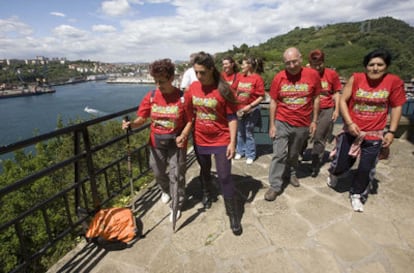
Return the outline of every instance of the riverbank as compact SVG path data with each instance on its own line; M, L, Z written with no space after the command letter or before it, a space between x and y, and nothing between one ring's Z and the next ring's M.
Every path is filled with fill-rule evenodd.
M55 130L57 126L58 122L62 121L64 125L78 120L87 120L95 117L113 113L132 107L138 106L143 96L150 90L154 89L154 85L140 85L118 84L114 85L106 84L105 81L90 81L82 83L53 86L51 87L57 91L49 95L22 97L17 97L13 99L0 99L0 107L1 111L0 120L0 146L5 145L41 134Z
M106 80L106 83L111 84L155 84L155 81L151 78L145 77L147 78L137 77L118 77L114 78L108 78L110 79Z
M46 87L35 87L32 89L18 89L4 90L0 90L0 99L29 96L33 96L45 94L55 93L57 91L53 88L48 86Z

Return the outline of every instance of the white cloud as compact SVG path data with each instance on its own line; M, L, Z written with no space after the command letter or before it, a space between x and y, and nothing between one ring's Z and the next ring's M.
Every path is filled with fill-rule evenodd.
M16 57L20 55L31 56L42 54L53 56L64 56L75 59L88 59L108 62L125 61L151 61L155 59L168 57L172 59L187 60L190 53L202 50L211 53L222 52L244 43L250 46L262 43L273 37L286 33L296 27L320 26L344 22L352 22L388 16L403 20L414 26L410 1L398 0L392 2L384 0L342 0L340 7L332 0L300 0L287 2L280 0L227 0L200 0L196 1L180 0L146 0L145 3L163 3L162 9L169 5L177 13L173 16L155 17L136 16L136 14L142 15L144 0L108 0L101 3L99 18L93 18L89 25L79 26L85 19L80 16L68 25L54 26L48 37L34 37L32 28L17 17L0 19L0 59L4 56ZM97 11L86 11L90 14Z
M50 12L51 15L59 17L65 17L67 16L63 13L59 12Z
M116 28L114 26L108 25L93 25L92 28L93 31L96 32L107 32L105 33L114 32L116 31Z
M83 39L87 38L87 32L76 28L72 26L68 25L60 25L53 30L53 33L60 38L75 39Z
M128 1L126 0L113 0L109 1L106 1L102 2L101 7L103 13L109 16L120 16L125 14L129 12L131 8Z
M28 25L22 22L18 17L14 16L9 18L3 19L0 18L0 37L5 36L24 36L31 35L33 31L31 27Z

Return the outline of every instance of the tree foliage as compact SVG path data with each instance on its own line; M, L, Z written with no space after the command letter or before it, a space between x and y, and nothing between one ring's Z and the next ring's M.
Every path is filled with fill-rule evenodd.
M243 43L240 47L233 45L233 49L216 54L217 65L221 66L220 62L223 57L228 55L232 56L239 61L244 55L250 55L263 58L265 62L265 74L262 76L267 84L270 82L275 74L284 68L282 64L282 55L285 49L293 46L299 48L303 56L305 65L307 62L307 56L310 51L317 48L324 50L326 54L326 65L337 70L341 77L347 78L354 72L363 71L362 61L364 56L370 51L377 48L386 48L391 52L393 59L392 64L389 69L390 72L399 75L403 80L407 81L414 77L414 28L402 21L389 17L377 18L358 22L343 23L321 26L315 26L307 28L301 28L297 27L286 34L274 37L259 45L250 47Z
M19 239L15 234L14 226L0 232L0 240L2 244L0 251L0 272L10 272L22 260L25 255L31 255L49 240L47 228L49 228L53 236L61 233L71 225L68 221L65 203L67 200L72 215L75 215L75 195L71 192L68 199L59 198L39 209L19 223L27 253L22 253ZM74 155L74 144L73 135L70 134L54 138L46 142L38 142L32 151L17 150L12 159L3 159L3 171L0 175L0 188L8 186L11 182L15 182L59 162L66 160ZM4 196L0 201L2 212L0 216L0 223L4 224L33 208L53 196L73 185L75 178L73 165L69 165L22 187L18 190ZM78 230L59 241L54 247L50 248L44 256L31 265L27 272L44 272L75 245L82 230ZM89 136L93 146L102 144L117 136L125 134L117 120L113 120L105 123L100 123L89 127ZM126 155L126 141L118 141L107 148L93 155L94 169L100 169L116 159L121 158ZM119 172L109 168L105 173L106 177L97 177L98 191L101 196L107 194L107 187L116 192L120 190L118 180ZM130 137L131 147L137 147L147 142L148 132ZM126 175L120 178L126 183L129 181L126 161L125 164L121 164L121 173ZM81 162L81 177L88 177L86 162ZM149 176L136 182L137 188L153 177ZM116 200L125 200L124 196L129 196L129 191L125 190ZM81 120L69 121L69 125L81 122ZM44 222L44 215L48 215L49 223ZM59 129L65 125L58 119Z

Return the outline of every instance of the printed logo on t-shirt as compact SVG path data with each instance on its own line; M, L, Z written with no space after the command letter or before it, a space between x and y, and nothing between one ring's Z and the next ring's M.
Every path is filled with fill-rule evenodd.
M196 111L197 119L207 121L212 121L217 120L217 117L215 109L218 103L218 101L214 98L201 98L194 96L192 98L193 105L196 107Z
M376 115L380 113L383 113L387 111L387 103L389 95L390 94L388 90L383 89L371 92L364 90L360 88L356 91L355 102L353 109L355 113L364 113L364 115Z
M287 104L292 105L302 105L306 104L306 97L296 97L298 98L292 97L286 97L285 99L284 97L282 101Z
M309 90L309 85L305 83L299 83L297 84L283 84L281 87L281 92L291 92L295 93L300 92L308 92Z
M322 97L326 97L330 95L331 91L329 88L329 83L326 81L322 80L321 83L322 91L321 89L320 96Z
M282 98L282 102L286 104L289 107L296 108L300 106L305 105L307 102L307 97L309 89L309 85L305 83L299 83L297 84L285 84L281 86L281 92L280 94Z
M238 101L242 103L248 101L248 98L249 100L253 88L253 84L250 82L239 82L237 88L237 97Z
M151 117L154 127L163 130L174 130L176 127L177 118L179 115L179 109L178 105L162 106L154 104L151 107Z

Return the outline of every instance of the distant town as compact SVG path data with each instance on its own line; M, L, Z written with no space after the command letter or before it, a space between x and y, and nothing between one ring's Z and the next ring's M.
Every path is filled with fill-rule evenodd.
M78 83L87 81L104 80L108 83L153 84L154 80L150 75L148 69L149 63L106 63L90 61L69 61L65 58L49 58L42 56L36 56L35 58L23 60L15 59L0 59L0 98L27 95L34 95L54 92L53 86ZM180 62L176 64L176 77L174 84L178 86L183 73L189 64L184 62Z
M22 60L18 59L0 59L0 98L5 98L19 96L37 95L55 92L54 86L61 85L78 83L87 81L104 80L110 84L153 84L154 80L150 75L148 69L149 63L106 63L86 60L69 61L65 58L49 58L42 56L36 56L35 58ZM176 76L173 84L178 87L183 73L189 66L189 62L176 62ZM414 78L410 82L405 82L405 88L408 99L414 100ZM341 82L345 83L345 79L341 78Z

